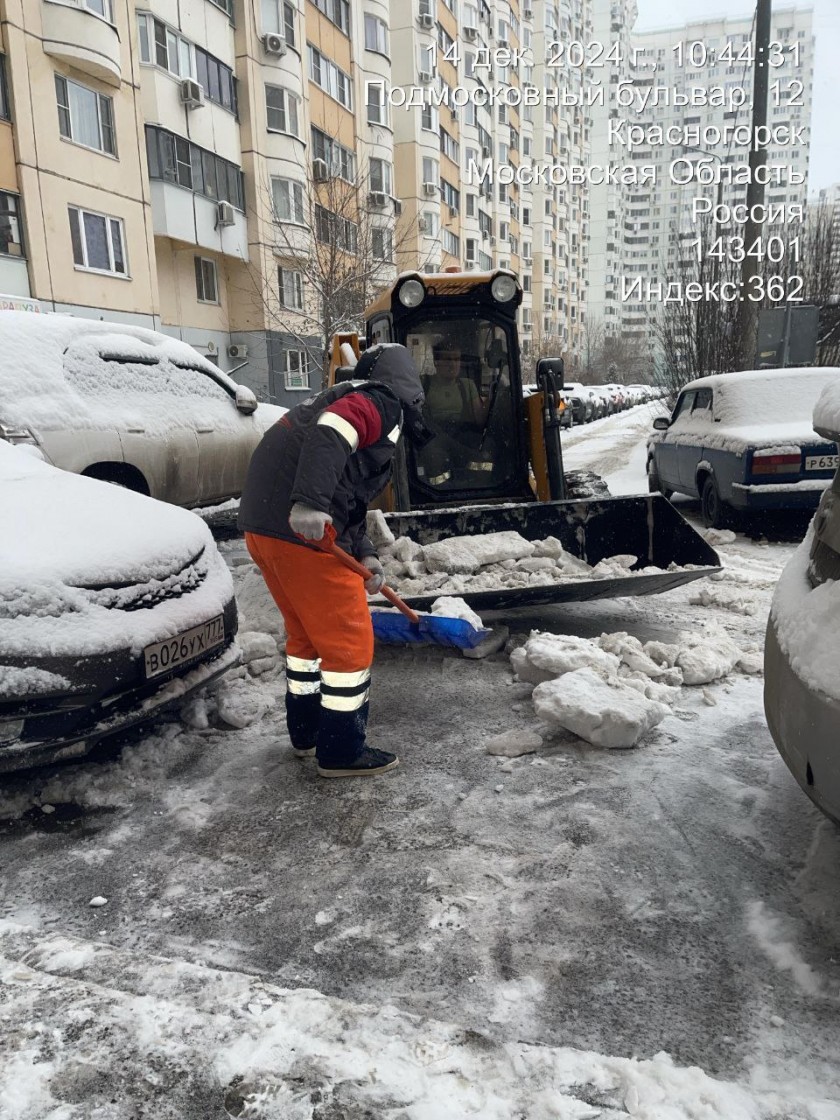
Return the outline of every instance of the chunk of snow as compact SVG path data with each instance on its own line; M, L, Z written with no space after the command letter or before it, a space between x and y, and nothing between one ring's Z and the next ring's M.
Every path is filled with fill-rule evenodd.
M596 745L611 748L628 748L634 746L669 714L670 710L665 704L647 699L632 687L621 682L616 678L608 682L589 667L564 674L561 678L537 685L533 694L534 708L541 719L554 723Z
M724 677L736 667L743 653L730 638L723 634L686 635L686 642L681 651L677 660L677 667L682 669L685 685L702 685Z
M612 653L604 650L588 639L574 635L559 635L542 633L534 631L524 646L525 655L529 664L536 669L556 676L586 667L594 669L603 675L617 672L620 663L619 658Z
M487 754L512 758L535 752L542 746L543 741L540 735L535 732L524 729L512 729L488 739L485 744L485 750Z
M433 602L430 614L464 620L478 630L484 629L483 623L479 615L469 607L467 603L461 598L453 597L440 597Z
M366 533L372 544L377 550L392 546L395 542L394 534L389 527L381 510L371 510L367 513L366 524Z
M403 536L395 540L394 544L389 547L390 554L396 559L405 564L413 561L417 561L423 554L422 546L408 537Z
M424 546L424 559L429 570L460 574L473 574L483 566L511 559L517 560L533 554L534 545L514 530L475 536L465 536L453 537Z
M840 370L837 370L837 379L824 386L815 406L813 414L813 421L815 428L820 428L824 432L830 433L835 436L840 435Z
M109 900L106 897L97 895L90 899L89 906L95 908L99 908L105 906Z

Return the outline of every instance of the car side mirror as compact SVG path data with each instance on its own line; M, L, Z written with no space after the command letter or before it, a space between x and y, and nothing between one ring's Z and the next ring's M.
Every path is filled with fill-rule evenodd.
M238 385L236 389L235 398L236 409L243 414L251 414L256 411L258 405L258 401L256 396L252 390L246 386Z
M667 430L670 425L670 420L666 417L656 417L653 422L653 428L657 430Z

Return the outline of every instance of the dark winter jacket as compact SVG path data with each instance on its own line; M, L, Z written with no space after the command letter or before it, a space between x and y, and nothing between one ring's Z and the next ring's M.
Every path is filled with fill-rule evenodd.
M294 407L268 430L252 456L241 500L238 527L242 530L289 541L313 549L290 529L288 518L292 506L296 501L331 515L339 545L360 559L377 551L365 534L366 507L387 485L402 424L402 404L391 388L377 382L346 382L330 388Z

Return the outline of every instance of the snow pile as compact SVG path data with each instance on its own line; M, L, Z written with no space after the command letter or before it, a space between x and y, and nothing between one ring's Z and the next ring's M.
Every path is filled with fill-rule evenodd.
M608 748L633 747L671 712L664 703L649 699L614 675L606 679L592 669L583 668L538 685L533 692L533 701L536 712L544 720L555 723L591 743Z
M813 537L812 526L802 544L796 551L781 575L772 601L771 616L782 652L786 655L794 671L808 688L821 692L834 700L840 701L840 679L837 668L840 663L840 581L829 580L812 589L807 573Z
M702 633L681 632L677 643L643 642L626 632L606 633L595 639L533 631L524 645L511 650L510 661L518 680L536 685L532 697L538 715L596 745L607 747L632 747L669 714L682 685L705 685L724 677L737 668L750 674L760 670L756 653L739 648L722 630L712 629Z
M814 427L830 433L835 436L840 434L840 370L835 370L836 376L835 380L824 387L815 407L813 415Z
M655 567L644 568L637 573L631 570L638 560L635 555L623 554L605 558L593 566L566 550L560 540L552 536L531 542L513 530L451 537L423 546L406 536L394 538L380 511L368 514L367 533L381 556L387 584L404 597L434 594L457 597L469 593L554 585L572 580L592 580L654 573L662 570Z
M487 754L512 758L536 752L542 745L543 741L541 736L535 732L525 729L512 729L492 737L485 742L485 750Z

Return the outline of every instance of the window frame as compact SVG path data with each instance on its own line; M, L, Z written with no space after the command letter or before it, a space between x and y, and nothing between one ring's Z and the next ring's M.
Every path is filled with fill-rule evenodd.
M388 226L374 226L371 230L371 255L374 260L392 263L394 259L394 243L393 232ZM382 254L378 253L375 245L375 241L379 236L382 240Z
M62 140L117 160L119 160L113 98L64 75L54 73L54 85L56 94L59 122L59 130ZM96 120L101 142L109 130L112 148L98 147L88 144L74 136L73 117L73 109L69 89L71 85L96 98ZM107 111L110 119L106 125L103 119L103 103L108 106ZM64 104L60 99L59 86L63 84L65 99ZM62 130L66 116L68 131Z
M346 73L316 47L309 42L308 47L308 75L310 80L329 97L349 112L353 112L353 96L352 81L350 75ZM341 82L347 97L346 102L337 96ZM335 78L333 93L331 78ZM326 85L321 83L326 79Z
M299 349L282 351L283 361L284 386L287 391L309 391L310 387L309 382L310 372L308 351ZM293 354L297 355L300 368L296 371L291 370L289 358ZM301 380L302 384L295 384L291 381L296 374Z
M265 82L266 127L268 132L274 134L287 135L297 139L302 139L300 132L301 114L301 99L286 87L269 82ZM288 126L284 128L271 126L269 112L282 112ZM269 91L277 91L283 95L283 105L282 110L277 107L269 105ZM289 119L294 114L296 130L295 131L288 127ZM294 113L290 112L290 103L294 108Z
M194 260L196 283L197 302L207 305L220 305L217 262L212 258L195 255ZM207 295L207 279L205 273L205 267L209 265L212 275L213 298Z
M303 286L303 273L297 269L284 268L282 265L278 265L278 302L283 309L294 311L304 311ZM286 279L290 280L290 290L293 297L291 303L286 300Z
M16 242L20 247L20 254L7 252L0 249L0 257L18 260L26 260L26 251L21 204L22 200L21 196L14 192L0 190L0 219L6 214L10 219L10 228L17 228L18 241ZM6 203L13 201L13 208L3 206L4 200ZM16 244L10 238L9 244Z
M5 63L6 55L0 51L0 120L5 120L11 122L12 118L11 109L11 104L6 76Z
M145 129L149 179L179 186L214 202L229 201L240 213L245 213L244 179L242 169L237 165L181 136L157 125L146 124ZM188 145L190 173L190 184L178 179L178 166L187 167L186 161L177 159L178 143ZM166 165L163 155L167 146L171 150L172 156L170 165ZM220 193L218 189L220 180L223 180L224 191ZM208 188L215 184L216 191L212 194ZM235 189L232 193L230 187L233 181Z
M149 11L136 12L139 41L139 56L141 65L153 66L180 81L189 78L197 81L196 48L194 43L185 37L179 29L167 23ZM188 57L189 73L181 73L184 49ZM158 50L163 51L167 57L165 65L160 59ZM173 56L179 69L173 70L170 63ZM143 57L144 42L148 50L149 57ZM158 28L163 34L163 40L158 36ZM145 34L141 29L142 24L146 27ZM213 103L223 105L220 100ZM205 50L204 55L210 54Z
M131 279L127 257L125 231L125 222L121 217L107 214L68 203L68 214L71 232L71 241L75 270L127 280ZM86 236L86 227L84 216L102 219L105 223L106 238L109 258L113 266L116 262L116 256L114 252L113 227L117 226L120 233L120 248L123 267L122 272L114 267L103 269L89 264L89 252ZM79 245L85 262L80 264L76 257L76 246L73 242L73 213L77 214L76 223Z
M369 157L368 169L369 191L379 193L383 193L391 197L393 196L393 167L390 161L379 157ZM376 165L376 177L374 173L374 165ZM374 180L378 180L378 186Z
M350 18L351 14L349 0L311 0L315 7L346 36L350 37ZM339 19L335 18L335 12L339 13Z
M300 181L283 176L271 176L270 180L273 220L278 223L306 226L306 204L304 186ZM280 216L276 203L275 186L278 182L288 186L289 212L291 216L287 218ZM295 211L299 210L300 217L295 216Z
M311 125L310 132L313 159L322 159L327 165L332 175L350 183L355 182L357 167L357 157L355 152L341 144L315 125Z
M378 54L390 60L390 30L387 22L373 13L364 12L364 40L365 50ZM371 26L374 30L373 38L376 45L370 46L368 40L368 31ZM380 32L382 37L382 45L380 41Z

